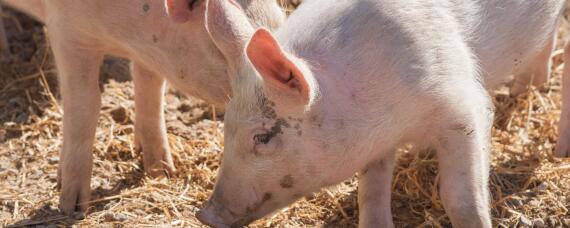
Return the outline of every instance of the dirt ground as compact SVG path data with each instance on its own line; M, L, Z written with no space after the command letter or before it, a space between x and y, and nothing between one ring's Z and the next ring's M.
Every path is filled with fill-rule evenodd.
M0 225L10 227L44 226L163 227L195 227L200 226L194 215L212 191L220 154L223 149L223 121L207 103L171 91L167 94L166 115L169 141L180 173L177 178L158 180L149 179L142 170L142 156L133 149L133 85L128 76L128 61L109 57L102 68L103 106L98 125L94 155L92 208L85 219L76 221L60 215L58 211L57 168L62 137L61 130L62 117L57 86L57 74L42 25L15 11L6 10L4 18L8 32L12 55L0 57ZM561 51L555 51L552 79L540 88L533 88L518 97L512 97L505 88L496 91L495 102L497 111L493 134L493 154L491 173L492 211L494 227L570 227L570 160L553 158L551 154L557 139L557 126L560 110L560 85L562 68ZM404 147L400 152L394 176L392 209L397 227L450 227L450 223L439 199L437 161L434 153L429 151L413 153ZM255 223L250 227L356 227L358 213L356 195L357 177L309 196L272 216ZM560 29L560 41L569 38L570 25L565 21Z

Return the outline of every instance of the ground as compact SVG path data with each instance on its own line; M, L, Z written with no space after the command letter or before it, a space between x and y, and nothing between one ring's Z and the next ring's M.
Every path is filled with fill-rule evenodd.
M169 140L180 174L172 179L154 180L147 177L143 171L141 155L133 149L133 86L128 76L128 63L124 60L109 57L102 69L103 106L98 125L94 155L92 207L84 220L72 220L58 213L57 168L62 137L61 132L62 115L57 86L57 74L42 25L15 11L6 10L4 17L7 26L12 55L0 56L0 225L9 227L44 226L55 226L172 227L193 227L200 226L194 215L211 193L223 148L223 123L212 107L201 101L170 91L167 96L166 113ZM493 224L497 227L570 227L570 159L557 159L551 155L557 139L557 124L560 112L562 59L560 50L554 53L553 75L547 84L516 97L510 96L505 87L495 92L496 118L494 126L490 190L493 196L492 208ZM438 182L437 159L432 151L412 153L407 147L400 151L394 176L392 209L396 227L450 227L450 222L443 209L437 190ZM356 195L357 177L309 196L272 216L255 223L250 227L300 227L305 226L356 227L358 213ZM570 26L565 20L560 29L560 40L566 40Z

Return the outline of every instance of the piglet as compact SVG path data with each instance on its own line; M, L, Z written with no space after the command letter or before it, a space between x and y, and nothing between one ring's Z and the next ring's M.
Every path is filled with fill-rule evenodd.
M175 170L167 140L163 109L163 97L166 81L184 93L201 98L222 108L231 94L225 58L213 43L204 26L205 1L201 0L131 0L127 1L105 0L5 0L8 5L26 12L45 23L58 69L64 110L63 125L63 145L58 175L61 189L60 208L67 214L87 209L90 196L90 185L93 144L101 102L101 96L98 85L100 64L106 54L132 59L131 71L135 86L135 144L143 153L145 170L153 177L175 174ZM284 21L284 13L274 0L241 0L235 3L249 15L246 20L254 26L262 26L274 29ZM167 16L165 6L171 17Z
M356 172L360 172L358 199L360 227L394 227L390 206L391 183L396 148L406 143L436 148L439 161L440 195L445 209L454 227L491 227L488 181L489 172L490 134L494 112L487 90L501 83L511 74L519 75L519 82L528 83L532 77L541 82L545 78L556 25L565 1L508 1L500 0L478 1L384 0L313 0L304 2L274 34L265 28L256 29L249 23L243 11L227 0L208 0L206 17L207 27L216 45L229 60L233 94L225 112L225 150L213 194L204 208L196 215L203 223L216 227L237 227L245 225L290 204L303 196L351 177Z

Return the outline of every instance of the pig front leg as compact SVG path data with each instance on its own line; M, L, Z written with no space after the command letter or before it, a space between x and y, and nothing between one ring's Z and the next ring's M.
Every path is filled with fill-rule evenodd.
M359 222L359 228L387 227L386 228L394 227L391 209L391 191L392 175L395 161L393 152L378 162L371 163L365 170L360 173L358 189Z
M515 71L515 75L512 87L511 88L511 94L516 96L526 91L527 91L529 85L532 85L536 87L540 86L547 82L550 75L552 62L551 57L556 41L556 36L552 34L552 38L548 40L544 48L539 52L537 56L532 59L527 65L520 69ZM518 59L513 61L519 61Z
M562 109L559 123L558 127L559 135L557 144L555 152L555 155L559 157L570 157L570 41L566 45L564 52L564 62L565 64L563 72L562 81Z
M489 110L488 115L482 115L476 111L468 117L458 118L458 122L448 124L443 134L439 139L438 151L440 178L440 195L444 207L454 227L491 227L490 211L489 204L490 204L488 184L489 169L490 163L489 159L490 135L492 120L492 109L482 107L477 110Z
M166 131L163 106L164 95L166 86L164 78L157 75L135 62L132 65L132 74L134 79L135 89L135 144L138 150L142 150L143 154L144 164L145 171L152 177L159 177L166 174L167 176L174 175L175 169L172 157L169 148Z
M60 208L65 214L70 215L77 211L83 212L87 209L90 196L90 185L93 160L92 153L95 134L101 103L101 95L98 84L100 63L102 62L103 55L87 48L80 48L59 34L55 32L51 38L52 48L59 73L59 80L63 103L63 147L60 153L60 163L58 169L58 185L61 191L60 196Z

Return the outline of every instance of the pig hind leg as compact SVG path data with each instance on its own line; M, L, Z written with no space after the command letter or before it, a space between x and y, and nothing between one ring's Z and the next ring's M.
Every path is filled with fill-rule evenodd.
M489 101L479 102L471 102L477 98L489 97L482 91L480 94L466 93L462 103L452 102L457 105L462 104L461 107L456 108L449 118L444 118L441 127L442 133L437 140L438 142L436 147L438 152L440 177L440 195L444 207L454 227L491 227L489 203L490 203L488 186L489 166L490 135L493 118L493 109ZM481 114L482 110L487 112Z
M135 144L138 150L142 150L145 170L151 177L159 177L165 175L173 175L175 170L167 139L163 107L165 87L165 79L146 69L136 62L131 65L135 88L135 110L136 114L135 127Z
M567 42L564 52L564 60L565 64L563 72L562 81L562 109L558 128L559 134L558 141L555 152L555 155L561 157L570 157L570 42Z
M395 160L393 152L378 162L374 162L368 165L366 169L360 173L358 189L359 222L359 228L374 227L394 227L391 210L391 188L392 176Z
M529 85L532 85L536 87L540 86L547 82L551 72L551 63L552 65L551 57L556 41L556 36L552 34L552 37L547 41L545 46L535 57L530 60L530 62L518 70L515 70L515 75L513 83L511 89L511 94L515 95L519 95L527 90Z
M61 191L60 200L60 209L67 214L71 214L77 210L84 212L88 207L87 203L90 198L90 184L93 160L92 153L95 134L101 103L101 95L98 82L100 64L103 58L102 54L73 41L70 37L60 33L54 32L50 39L59 74L59 81L63 102L63 146L60 156L61 163L58 168L58 185Z

